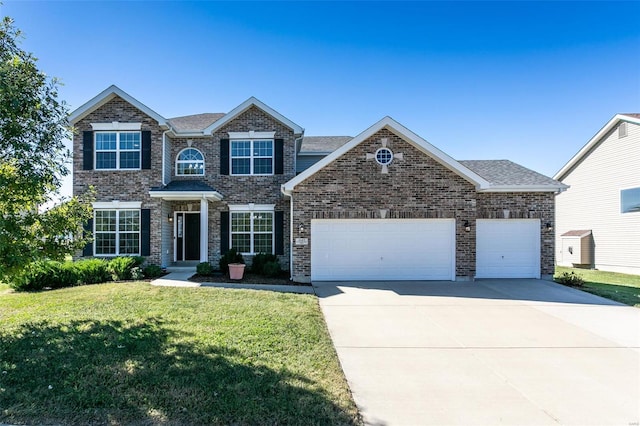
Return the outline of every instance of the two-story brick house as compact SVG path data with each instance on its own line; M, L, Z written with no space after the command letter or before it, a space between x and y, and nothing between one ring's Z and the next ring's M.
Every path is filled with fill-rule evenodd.
M93 220L88 224L94 235L94 242L85 249L83 256L144 255L150 262L166 266L181 261L217 261L230 246L249 256L259 252L275 253L296 281L379 279L466 279L476 277L536 277L553 274L553 242L554 194L564 188L563 184L508 161L456 161L388 116L356 137L304 138L304 129L257 99L250 98L226 114L203 114L167 119L113 85L73 112L70 119L76 130L73 147L74 194L83 193L91 184L97 191Z

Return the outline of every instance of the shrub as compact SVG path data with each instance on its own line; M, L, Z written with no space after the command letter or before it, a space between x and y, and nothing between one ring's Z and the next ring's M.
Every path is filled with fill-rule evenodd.
M573 272L563 272L560 276L554 277L554 281L564 285L575 287L579 287L584 285L584 279L579 275L572 271Z
M18 291L38 291L47 288L55 289L77 285L80 282L79 277L79 273L72 262L42 261L38 261L27 265L21 273L15 276L10 284L12 288Z
M109 260L107 269L110 274L113 281L119 281L124 280L131 279L131 270L135 267L138 260L133 257L117 257Z
M103 283L111 280L111 274L108 270L108 262L103 259L95 258L91 259L81 260L74 263L76 269L78 273L78 278L81 283L90 284L99 283Z
M134 267L141 267L142 265L145 261L146 260L145 257L139 256L131 256L130 258L134 260Z
M281 267L278 261L269 261L264 264L262 270L262 274L268 277L273 277L279 275L282 271Z
M253 258L251 268L251 272L262 275L266 275L264 268L267 263L272 262L279 262L276 256L272 254L262 253L257 253Z
M221 258L219 262L220 270L227 275L228 271L228 265L231 263L240 263L244 264L245 263L244 259L241 254L236 251L236 249L232 248L225 253Z
M137 266L134 266L130 271L130 275L131 279L135 280L139 280L144 278L144 275L141 267Z
M143 273L146 278L156 278L162 275L162 269L160 266L153 264L149 264L143 269Z
M202 262L197 265L196 270L196 271L199 275L203 275L207 276L212 274L213 269L210 263L206 262Z

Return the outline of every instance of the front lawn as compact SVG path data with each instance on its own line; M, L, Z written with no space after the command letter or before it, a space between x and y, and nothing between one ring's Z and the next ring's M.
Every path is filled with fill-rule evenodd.
M238 290L169 288L151 286L147 283L116 283L78 287L38 293L10 293L0 290L0 423L53 424L310 424L358 424L359 418L314 296Z
M640 307L640 276L593 270L563 267L557 266L555 270L557 275L566 272L573 272L581 276L585 282L584 286L578 288L584 291L632 306Z

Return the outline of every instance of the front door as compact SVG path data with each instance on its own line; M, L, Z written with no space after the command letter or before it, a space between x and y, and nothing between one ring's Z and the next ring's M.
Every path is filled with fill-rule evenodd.
M176 225L175 233L176 237L176 261L181 261L200 260L200 212L177 212L175 221Z

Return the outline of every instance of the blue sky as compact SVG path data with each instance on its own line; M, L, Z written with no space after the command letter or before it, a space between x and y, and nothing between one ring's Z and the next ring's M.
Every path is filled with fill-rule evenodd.
M38 56L41 70L64 81L60 93L73 110L113 83L167 118L195 113L228 111L253 95L305 128L307 135L355 135L388 114L456 159L508 159L551 176L617 112L640 112L640 2L261 2L98 2L5 0L0 11L14 18L25 37L22 47Z

